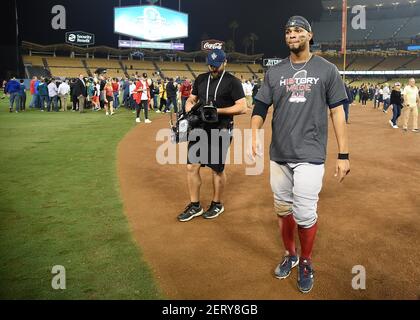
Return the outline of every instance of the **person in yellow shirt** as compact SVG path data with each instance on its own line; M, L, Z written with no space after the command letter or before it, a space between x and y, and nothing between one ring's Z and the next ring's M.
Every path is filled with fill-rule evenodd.
M404 88L403 95L404 99L403 118L403 130L406 131L408 130L408 124L411 113L413 116L413 121L412 132L418 132L418 105L420 102L419 94L419 90L415 83L415 79L410 77L408 85Z
M167 97L166 86L167 82L165 81L160 81L158 82L159 88L159 94L160 102L159 109L159 113L161 112L166 113ZM162 108L162 107L164 107L163 111Z

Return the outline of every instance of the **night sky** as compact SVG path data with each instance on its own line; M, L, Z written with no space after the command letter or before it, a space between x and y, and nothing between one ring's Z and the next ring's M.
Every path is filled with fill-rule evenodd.
M305 16L309 21L318 21L321 14L321 0L295 0L291 1L271 0L260 0L256 1L244 0L181 0L181 11L189 14L189 29L190 37L182 40L185 44L187 51L197 50L203 34L207 34L211 38L225 41L232 38L232 32L228 26L232 20L238 21L239 25L236 34L236 45L237 51L243 52L244 48L242 44L243 38L251 32L256 33L259 39L255 44L255 53L263 53L267 56L275 56L282 57L288 54L284 42L284 25L289 17L297 14ZM118 5L119 0L44 0L32 2L30 7L27 6L28 1L17 0L18 6L20 41L24 40L42 44L64 43L64 32L80 30L96 34L96 44L117 47L118 36L113 33L113 7ZM51 8L58 4L65 6L67 13L67 30L53 30L51 26ZM178 10L178 0L162 0L162 6ZM140 1L121 0L122 5L139 5ZM9 41L13 41L14 37L9 35ZM147 4L146 0L142 0L142 4Z
M235 19L239 24L236 34L236 50L244 53L243 38L253 32L260 38L255 44L255 53L263 53L265 57L284 57L288 55L288 51L284 43L284 26L290 16L295 15L304 15L310 22L319 21L322 10L321 0L294 0L290 1L278 0L181 0L181 11L189 14L189 38L182 39L188 52L198 50L203 35L220 40L226 41L232 38L232 32L228 25ZM83 31L94 33L96 37L96 45L106 45L117 48L119 35L114 34L113 29L114 20L113 13L113 8L119 4L119 0L42 0L29 2L22 0L2 0L1 7L3 32L0 44L0 51L2 55L0 62L0 79L4 79L10 70L16 70L16 74L22 74L23 67L22 62L17 59L16 36L15 1L17 2L19 29L19 42L26 41L42 44L56 44L65 42L65 33L72 31ZM51 26L51 21L53 17L51 10L54 5L63 5L67 12L67 30L54 30ZM162 0L162 6L178 11L178 0ZM121 0L122 6L147 4L147 0Z

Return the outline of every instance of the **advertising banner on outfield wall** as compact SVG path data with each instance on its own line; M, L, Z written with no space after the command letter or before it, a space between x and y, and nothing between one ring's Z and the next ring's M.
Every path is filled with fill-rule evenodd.
M130 48L151 49L173 50L179 51L183 51L184 49L184 43L158 42L137 41L133 40L119 40L118 44L119 48Z
M224 45L225 45L224 41L217 40L213 39L209 40L205 40L201 42L201 50L204 51L209 51L215 49L220 49L224 50Z
M84 46L94 45L95 43L95 35L93 34L82 31L74 31L72 32L67 32L65 35L65 42L73 45Z

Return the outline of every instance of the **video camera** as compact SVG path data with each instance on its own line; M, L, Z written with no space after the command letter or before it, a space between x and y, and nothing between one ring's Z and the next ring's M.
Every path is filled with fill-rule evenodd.
M187 113L177 114L175 126L172 120L172 115L171 118L170 124L172 132L172 143L178 143L188 141L188 136L191 130L198 129L204 129L207 124L214 124L218 122L218 115L217 108L213 104L205 105L200 101Z

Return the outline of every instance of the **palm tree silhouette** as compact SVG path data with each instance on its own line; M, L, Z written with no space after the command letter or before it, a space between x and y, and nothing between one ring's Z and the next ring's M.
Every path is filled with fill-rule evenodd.
M245 36L242 43L245 49L245 54L248 54L248 49L251 45L251 40L249 36Z
M256 53L254 52L255 46L255 41L257 41L259 39L257 35L255 33L251 33L249 36L249 38L251 42L252 54Z
M232 39L234 46L235 44L235 35L236 31L239 27L238 21L234 20L230 23L229 28L232 29Z

